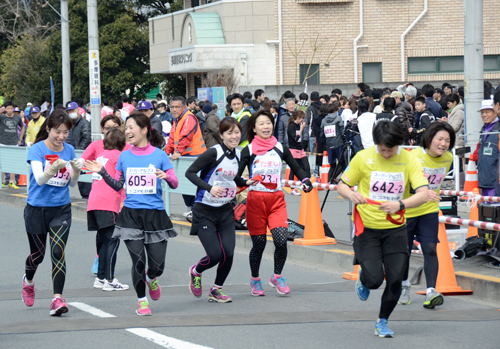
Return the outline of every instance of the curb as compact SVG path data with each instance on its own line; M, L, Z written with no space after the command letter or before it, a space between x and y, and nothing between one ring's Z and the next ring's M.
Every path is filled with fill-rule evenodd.
M317 267L325 268L340 275L344 272L351 272L354 270L353 261L353 249L351 244L339 242L335 245L317 246L303 246L288 244L288 255L287 259L291 261L311 264ZM500 301L500 277L490 276L458 270L460 266L454 263L455 272L458 286L464 289L473 289L473 296ZM0 202L6 204L21 207L26 206L26 194L13 194L10 192L0 191ZM185 237L189 237L190 233L191 223L184 221L183 217L175 216L171 216L172 222L178 234ZM81 199L72 201L72 214L75 219L83 220L87 220L86 201ZM252 246L251 239L246 235L247 231L236 231L236 247L249 251ZM423 257L419 255L412 255L410 267L410 279L419 267L423 266ZM269 258L273 258L274 248L268 248L264 251L264 255ZM421 288L425 287L424 280L419 283Z

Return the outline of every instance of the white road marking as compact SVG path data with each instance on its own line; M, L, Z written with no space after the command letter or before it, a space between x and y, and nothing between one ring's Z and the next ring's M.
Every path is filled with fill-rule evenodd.
M158 333L153 331L146 328L127 328L125 330L138 336L148 340L152 342L165 348L172 349L212 349L212 348L196 344L181 340ZM70 302L68 304L83 311L95 316L102 318L112 318L117 316L105 312L99 309L84 303L76 302Z

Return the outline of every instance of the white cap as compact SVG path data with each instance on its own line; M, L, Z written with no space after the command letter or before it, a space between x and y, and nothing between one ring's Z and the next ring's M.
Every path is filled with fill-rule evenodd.
M484 110L487 109L494 109L493 106L493 102L490 98L489 100L484 100L481 102L481 106L479 110L478 111Z
M32 106L32 104L33 103L29 102L28 101L27 106Z

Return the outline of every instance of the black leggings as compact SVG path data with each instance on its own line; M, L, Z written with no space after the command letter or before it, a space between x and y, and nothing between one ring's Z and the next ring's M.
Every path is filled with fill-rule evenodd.
M284 227L279 227L271 230L273 241L275 246L274 261L274 273L278 275L281 274L285 264L287 256L287 241L288 229ZM252 277L257 278L259 275L260 264L267 240L266 234L261 235L255 235L251 236L253 246L250 252L249 256L251 272Z
M361 283L369 289L378 289L384 280L384 276L386 279L386 286L382 296L379 318L388 319L390 315L396 306L401 292L401 284L405 270L408 258L406 253L392 253L383 257L383 260L377 259L372 259L361 262L362 271L361 276Z
M105 228L99 229L97 233L100 238L101 242L101 247L98 254L99 256L99 264L97 277L101 280L105 278L109 281L113 281L116 262L116 256L119 245L119 239L112 238L115 226L110 226Z
M309 178L310 174L310 167L309 162L307 156L299 159L295 159L295 160L301 167L306 173ZM290 170L289 179L289 180L293 181L294 179L294 174L292 170Z
M198 236L205 250L207 255L200 260L196 267L196 271L200 273L217 265L218 265L215 281L215 285L222 287L231 269L234 254L235 244L235 233L234 212L232 208L229 210L221 213L213 212L211 220L205 213L194 211L193 223L197 221L198 227Z
M56 227L51 227L49 233L41 234L35 234L27 233L30 246L30 254L26 260L25 272L27 280L33 280L35 274L38 267L43 261L46 249L47 235L49 236L51 254L53 290L54 294L62 294L64 286L66 270L65 257L65 249L70 229L70 226L60 226Z
M96 254L99 255L101 249L103 244L103 241L98 231L96 233Z
M424 269L426 280L426 284L428 288L432 287L435 288L439 268L439 264L436 249L437 245L436 243L427 242L419 244L421 246L424 258ZM408 261L403 279L403 280L407 280L409 277L409 263L410 259L408 256ZM409 239L409 254L411 254L412 244L413 246L413 239L411 242Z
M147 262L148 268L147 273L149 278L153 279L162 275L165 265L165 261L167 245L167 241L163 241L149 244L144 244L144 240L124 240L132 260L132 277L133 285L136 291L138 298L144 298L146 295L146 280L145 276L146 264L146 252L147 254Z

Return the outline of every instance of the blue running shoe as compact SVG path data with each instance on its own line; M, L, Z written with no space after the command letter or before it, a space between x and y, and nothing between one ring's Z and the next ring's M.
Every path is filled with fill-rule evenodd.
M362 269L360 265L359 270L359 272L358 279L356 283L355 288L357 294L360 299L360 300L365 301L367 300L370 294L370 290L363 285L361 281L361 277Z
M380 322L376 322L375 325L375 335L376 335L382 338L392 338L394 334L391 330L387 327L388 321L387 319L380 319Z
M94 264L91 270L93 274L97 275L98 271L99 261L99 257L97 256L94 261Z

